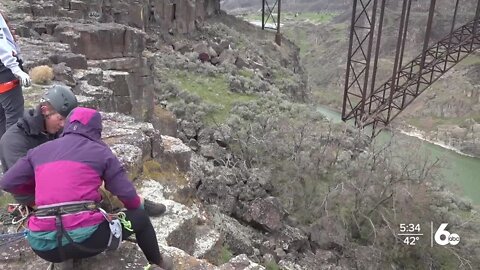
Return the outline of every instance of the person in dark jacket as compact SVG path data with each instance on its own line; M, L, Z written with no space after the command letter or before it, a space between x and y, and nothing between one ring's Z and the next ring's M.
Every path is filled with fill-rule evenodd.
M42 98L41 102L36 107L25 112L22 118L18 119L16 125L11 126L0 139L0 160L2 164L3 172L6 172L9 168L13 166L18 159L26 155L27 151L39 145L51 140L58 138L59 134L62 130L64 125L65 119L72 109L77 107L78 103L74 94L69 87L59 85L55 85L46 91Z
M22 85L27 87L31 84L31 80L28 74L23 71L22 60L19 47L15 40L14 35L11 31L6 19L0 11L0 138L9 127L15 124L22 115L24 110L24 100L22 90Z
M138 244L150 264L167 270L172 269L171 261L160 253L155 231L142 206L141 200L120 162L108 146L101 140L102 122L100 113L93 109L78 107L71 112L66 121L64 131L60 138L43 144L31 150L12 167L8 171L0 182L0 188L15 195L25 198L25 205L36 205L37 209L27 222L29 232L27 239L33 250L40 257L48 261L57 263L72 259L79 259L93 256L102 252L108 248L112 248L113 238L125 239L134 233ZM126 217L121 223L116 219L112 220L110 216L96 206L101 200L99 189L104 181L106 189L119 198L127 209L124 213Z

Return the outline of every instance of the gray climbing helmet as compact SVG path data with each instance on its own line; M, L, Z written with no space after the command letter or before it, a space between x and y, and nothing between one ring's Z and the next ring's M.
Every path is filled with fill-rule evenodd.
M48 90L42 97L42 101L46 101L50 103L55 110L62 116L67 117L72 110L78 106L77 98L71 90L70 87L59 85L55 85Z

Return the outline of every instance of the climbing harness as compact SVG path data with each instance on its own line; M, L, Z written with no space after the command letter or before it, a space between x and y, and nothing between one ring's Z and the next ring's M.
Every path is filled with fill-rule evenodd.
M99 207L97 203L91 202L77 202L79 203L64 204L49 206L45 206L37 207L39 208L35 211L35 215L39 217L44 217L60 215L71 214L80 212L85 211L91 211L95 210Z
M109 214L103 209L99 207L99 205L92 202L87 202L89 203L74 204L49 207L44 207L36 211L37 217L39 213L44 216L55 216L57 235L56 234L57 244L61 257L65 259L65 252L63 248L62 241L63 236L74 246L80 250L91 253L99 253L109 249L109 251L118 249L122 241L122 223L115 217L119 214ZM108 243L106 249L93 249L82 246L81 244L75 243L63 226L62 215L76 213L87 210L90 211L100 211L109 224L110 230L111 231ZM51 270L54 269L54 263L51 263L47 270Z
M2 94L11 90L19 84L19 80L17 79L11 81L3 83L0 83L0 94Z
M62 242L64 236L68 241L70 243L80 250L93 253L102 252L106 249L95 249L87 248L75 242L64 228L63 224L62 215L78 213L84 211L100 211L109 224L110 232L111 232L106 250L114 250L118 249L122 241L122 224L126 224L123 226L128 230L132 231L130 222L125 219L125 214L122 212L115 214L109 214L96 203L91 201L86 202L82 202L40 207L35 211L35 215L39 217L55 217L56 230L57 232L56 238L60 253L64 253Z
M131 221L128 221L124 212L109 214L96 203L91 201L86 202L81 202L46 206L42 206L33 211L29 207L18 204L9 204L6 214L0 214L0 220L3 225L18 225L17 229L17 233L5 234L0 234L0 246L9 244L26 238L28 234L28 230L18 232L28 218L33 214L40 218L45 217L55 217L55 222L57 234L56 239L61 257L66 258L62 243L63 236L71 244L80 250L91 253L99 253L107 250L111 251L119 248L122 242L122 227L129 231L133 231ZM63 224L62 215L78 213L84 211L100 211L109 224L110 232L109 240L106 249L93 249L85 247L75 242L64 228ZM54 263L51 263L47 269L54 269Z

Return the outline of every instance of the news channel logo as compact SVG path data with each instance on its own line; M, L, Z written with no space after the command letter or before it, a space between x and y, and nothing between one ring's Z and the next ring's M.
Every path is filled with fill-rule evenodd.
M436 244L442 246L450 245L453 246L460 244L460 237L457 233L447 230L448 223L441 223L438 227L434 227L433 222L430 222L430 226L431 232L430 238L431 248ZM415 246L423 239L424 235L423 230L421 224L417 223L400 223L399 226L399 232L397 236L402 242L403 244L411 246Z
M442 223L436 231L434 235L434 242L441 246L450 245L454 246L460 243L460 236L456 233L450 233L450 232L446 230L448 223Z

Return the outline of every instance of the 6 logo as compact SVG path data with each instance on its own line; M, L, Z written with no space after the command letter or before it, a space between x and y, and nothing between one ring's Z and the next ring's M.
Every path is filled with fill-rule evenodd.
M448 225L448 223L442 223L435 233L434 239L436 243L443 246L448 244L453 245L457 245L460 241L460 237L459 235L455 233L451 233L446 230L445 230Z

